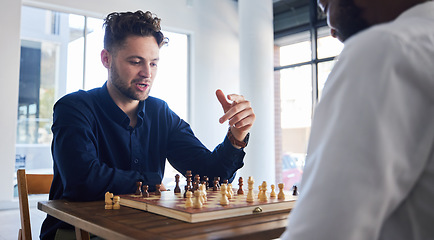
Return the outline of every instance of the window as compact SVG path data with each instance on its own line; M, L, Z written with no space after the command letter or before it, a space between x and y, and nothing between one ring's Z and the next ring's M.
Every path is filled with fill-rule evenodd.
M340 52L343 46L340 42L329 35L327 26L326 28L314 29L318 33L316 54L312 54L312 45L310 33L309 31L304 32L285 37L284 41L276 41L281 45L275 48L275 52L278 57L275 64L276 78L275 82L278 86L279 92L276 96L275 103L281 105L275 108L280 109L276 114L277 123L276 144L280 144L276 148L276 175L279 182L285 183L285 189L290 190L292 186L300 183L304 167L308 141L310 133L312 114L314 108L321 96L323 87L330 72L334 64L333 60ZM317 54L317 58L313 57Z
M81 89L87 90L97 87L101 87L107 79L107 71L101 63L100 53L103 48L103 20L86 16L59 12L27 6L22 6L21 35L21 55L18 118L16 150L16 168L24 168L29 172L52 172L51 142L52 138L51 128L54 103L64 95ZM188 35L180 33L163 32L170 40L168 45L162 47L160 53L159 72L152 90L151 95L161 98L167 101L170 107L182 117L187 120L188 112Z

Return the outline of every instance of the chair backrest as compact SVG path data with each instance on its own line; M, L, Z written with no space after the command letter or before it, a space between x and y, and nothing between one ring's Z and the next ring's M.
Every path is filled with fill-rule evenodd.
M27 240L32 240L30 217L28 197L29 194L45 194L49 193L51 185L53 178L53 174L26 174L25 169L19 169L17 172L17 176L18 192L20 211L21 224L21 228L19 231L18 239Z

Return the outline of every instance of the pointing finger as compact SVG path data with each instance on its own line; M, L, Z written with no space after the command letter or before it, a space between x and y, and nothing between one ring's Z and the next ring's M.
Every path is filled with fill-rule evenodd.
M216 92L216 95L225 113L230 109L231 105L231 103L229 103L226 99L226 97L222 91L223 90L218 89Z

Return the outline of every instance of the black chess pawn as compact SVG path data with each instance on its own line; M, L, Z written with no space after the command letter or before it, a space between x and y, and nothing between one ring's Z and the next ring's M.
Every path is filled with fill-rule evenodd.
M299 195L298 188L296 185L293 185L293 194L291 195L296 196L298 196Z
M184 196L183 194L184 198L186 198L186 194L188 190L189 192L189 188L186 184L185 186L184 189L185 187Z
M179 183L180 176L181 175L177 174L175 176L176 187L175 185L174 193L181 193L181 188L180 190Z
M149 197L149 193L148 190L149 186L147 185L143 185L142 190L142 196L145 198Z
M243 179L241 176L238 181L239 188L237 192L238 195L242 195L244 194L243 187Z
M142 195L142 189L141 191L142 186L142 182L136 182L136 186L137 186L136 190L135 195Z
M207 191L209 188L209 181L208 183L209 179L207 176L203 176L202 184L205 185Z

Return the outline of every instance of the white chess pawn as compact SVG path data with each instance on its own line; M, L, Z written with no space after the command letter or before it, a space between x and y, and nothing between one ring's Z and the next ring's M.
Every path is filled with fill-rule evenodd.
M201 197L202 201L203 204L207 202L207 197L206 186L203 184L201 184L199 188L200 188L201 193Z
M279 183L278 185L279 189L278 198L280 200L285 200L285 195L283 191L284 185L283 183Z
M201 191L197 190L194 193L194 195L193 208L199 209L203 207L202 201L200 200L201 196L199 195L201 195Z
M227 186L227 191L228 199L232 199L233 193L232 185L230 182Z
M227 186L226 184L222 184L220 188L221 197L220 202L221 205L224 206L228 205L229 204L229 200L227 196Z
M276 198L277 194L276 196L275 188L275 185L273 184L272 183L271 188L270 198Z
M260 200L262 202L266 202L268 201L267 190L267 185L266 181L263 181L261 189L262 191L262 195L261 193L259 201Z
M193 205L192 197L192 193L191 191L187 191L186 194L186 198L185 207L187 208L191 208Z
M258 190L258 194L257 198L260 199L262 198L262 192L263 194L262 189L262 185L259 185L258 188L259 192Z
M113 199L113 209L120 209L120 197L118 196L114 196Z

